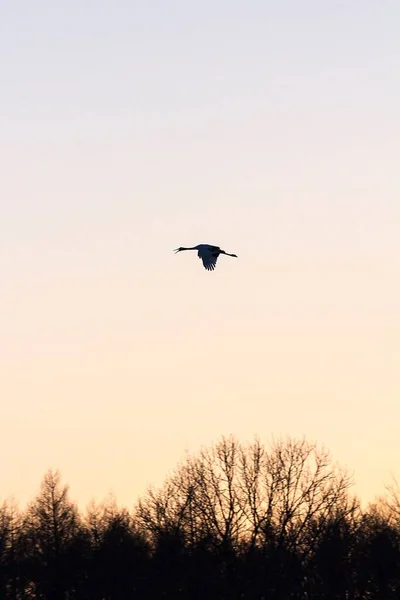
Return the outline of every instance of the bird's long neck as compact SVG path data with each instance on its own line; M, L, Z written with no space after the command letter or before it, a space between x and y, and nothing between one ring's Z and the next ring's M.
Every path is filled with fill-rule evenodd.
M188 250L195 250L198 248L196 247L183 247L182 246L181 251Z

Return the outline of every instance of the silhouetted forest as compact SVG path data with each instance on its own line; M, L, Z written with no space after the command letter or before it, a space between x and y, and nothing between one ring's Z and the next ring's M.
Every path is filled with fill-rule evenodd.
M204 600L341 599L400 599L400 494L392 487L383 498L364 510L352 494L350 477L333 463L328 453L303 440L277 441L265 448L258 440L245 446L234 439L222 438L219 443L182 463L161 489L151 490L129 510L110 500L98 505L92 503L82 515L71 500L58 472L46 472L38 496L22 511L10 500L0 506L0 599L75 600L188 599Z

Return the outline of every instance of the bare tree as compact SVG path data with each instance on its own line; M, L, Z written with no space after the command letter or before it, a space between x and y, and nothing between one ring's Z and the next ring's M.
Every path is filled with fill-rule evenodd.
M0 597L6 597L12 600L16 600L18 596L18 591L21 578L19 567L19 561L20 557L19 548L19 537L21 529L22 516L15 501L11 499L4 502L0 508Z
M348 500L348 490L351 484L349 476L333 465L329 454L324 450L318 449L315 444L309 443L304 440L288 440L274 443L266 456L264 465L263 492L265 509L265 519L268 526L266 534L273 528L278 546L284 542L290 549L301 547L304 541L309 545L309 525L317 521L321 522L330 518L339 510L347 510Z
M76 506L69 500L68 487L61 484L59 472L48 471L44 477L39 495L28 507L25 518L24 529L24 536L26 547L26 554L29 560L31 579L31 587L38 596L43 593L56 599L63 598L68 578L68 566L69 562L67 556L80 529L80 520Z
M87 509L84 521L85 527L89 534L92 548L89 576L94 597L100 599L104 598L121 599L139 596L145 585L148 554L148 546L143 535L136 526L132 516L127 509L118 506L114 497L110 496L100 504L91 503Z
M198 457L189 457L167 481L161 490L149 490L147 496L138 502L137 518L153 537L165 532L183 536L186 542L193 545L206 538L213 539L216 543L224 545L237 544L245 523L245 515L238 478L240 477L239 463L238 459L240 447L236 440L224 438L210 450L202 450Z
M377 511L392 525L400 528L400 485L394 476L391 483L386 485L385 488L386 494L377 498L376 502L371 505L370 509Z
M149 492L146 498L139 501L138 518L151 531L180 531L188 541L195 542L207 534L220 543L236 545L245 541L254 546L266 541L277 546L284 544L292 549L300 546L308 533L307 528L312 522L326 518L338 510L338 506L345 507L350 478L332 465L329 454L304 441L287 440L274 443L267 450L257 440L248 446L242 446L234 439L223 439L209 450L202 450L197 457L190 457L166 483L162 490Z

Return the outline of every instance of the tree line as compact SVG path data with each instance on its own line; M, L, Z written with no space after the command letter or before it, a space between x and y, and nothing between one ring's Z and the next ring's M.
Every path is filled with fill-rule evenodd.
M257 440L245 446L233 438L223 438L214 446L186 459L159 489L151 489L128 511L111 499L99 504L91 503L84 512L78 510L58 472L48 471L43 478L39 494L22 512L12 500L0 504L0 600L113 600L188 599L201 600L378 599L387 600L400 598L400 495L395 487L388 489L385 497L363 509L351 490L352 483L348 474L333 463L329 453L304 440L280 440L265 446Z

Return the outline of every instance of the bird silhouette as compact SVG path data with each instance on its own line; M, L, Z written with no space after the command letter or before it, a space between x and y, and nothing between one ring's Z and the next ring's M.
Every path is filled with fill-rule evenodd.
M222 254L233 257L237 257L237 255L228 253L221 249L220 247L207 244L200 244L193 247L180 247L175 249L175 253L187 250L198 250L198 257L201 259L206 270L213 271L215 268L218 257Z

